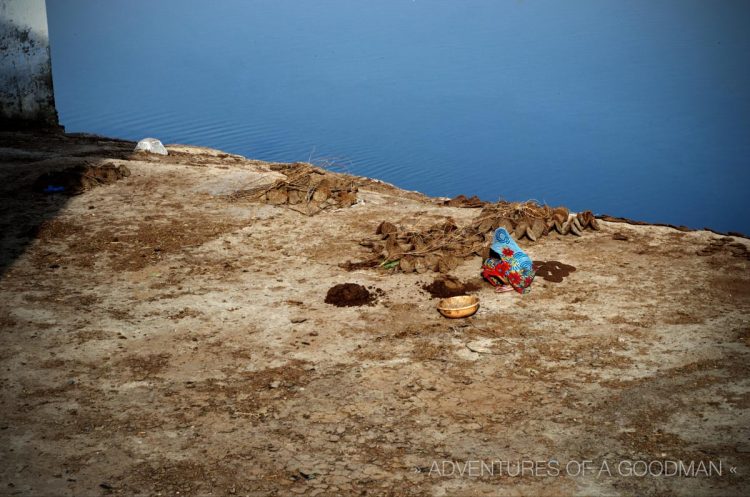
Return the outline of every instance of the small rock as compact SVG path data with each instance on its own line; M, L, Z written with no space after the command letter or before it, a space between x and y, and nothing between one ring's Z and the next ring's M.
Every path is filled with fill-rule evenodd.
M297 324L300 323L307 321L307 318L303 317L295 317L291 318L291 323Z
M305 469L300 469L298 472L301 477L305 480L310 480L315 479L315 475L314 475L313 471Z
M281 382L277 380L272 382L271 382L269 386L272 390L273 389L279 388L279 387L281 384Z

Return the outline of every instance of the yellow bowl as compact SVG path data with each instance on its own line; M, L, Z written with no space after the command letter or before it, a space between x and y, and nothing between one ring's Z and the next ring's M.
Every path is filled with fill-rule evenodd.
M441 300L438 304L437 309L444 316L450 318L462 318L470 316L476 313L479 307L479 300L477 296L464 295Z

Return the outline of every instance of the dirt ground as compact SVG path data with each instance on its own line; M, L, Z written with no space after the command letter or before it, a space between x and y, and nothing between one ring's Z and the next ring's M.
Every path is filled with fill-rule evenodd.
M546 266L527 295L497 294L479 279L480 257L467 258L451 274L481 299L479 312L465 321L441 318L429 290L439 273L403 274L376 268L347 271L338 265L367 258L369 251L358 242L371 237L382 220L423 228L449 217L467 224L477 213L367 179L358 180L358 204L307 216L287 208L235 198L231 193L272 182L283 176L268 164L204 148L169 145L169 157L130 153L134 144L85 136L40 136L0 133L0 248L0 322L1 344L0 495L379 495L393 496L638 495L749 495L750 486L750 278L746 239L696 231L608 222L580 237L553 234L521 245ZM131 175L70 197L33 191L39 175L73 166L126 165ZM331 286L358 283L370 291L367 306L340 306L324 303ZM683 464L679 474L670 474L670 461Z

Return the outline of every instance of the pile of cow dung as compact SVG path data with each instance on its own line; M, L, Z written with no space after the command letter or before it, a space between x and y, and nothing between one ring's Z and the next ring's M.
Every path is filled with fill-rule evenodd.
M107 163L100 165L93 165L84 163L61 170L48 172L41 175L36 179L33 185L33 190L44 193L61 193L69 195L77 195L96 187L100 185L111 184L130 175L130 171L126 166Z
M371 293L367 288L362 285L353 283L336 284L328 290L325 300L326 303L340 307L362 306L374 303L376 297L375 293Z
M599 230L598 222L591 211L571 214L566 207L551 207L538 204L532 201L522 202L501 202L486 205L472 224L476 230L482 233L492 232L499 227L504 227L517 240L527 238L534 241L554 230L563 235L572 234L580 237L586 228Z
M332 207L342 208L357 204L357 193L358 189L353 178L340 174L332 174L320 168L304 163L272 165L272 169L282 172L287 178L277 180L271 185L236 192L233 197L249 198L252 200L273 205L284 205L295 211L308 215L313 215Z
M564 207L553 208L529 201L522 203L501 202L485 205L480 213L467 227L459 228L451 218L423 230L410 230L385 221L378 226L376 233L381 239L361 241L361 245L371 249L373 256L370 260L355 263L347 262L341 266L347 269L378 266L389 268L397 268L401 271L423 273L429 271L447 273L457 267L461 260L473 255L488 257L495 230L500 227L505 227L517 241L525 237L534 241L554 230L563 235L571 233L580 237L585 228L600 229L591 211L572 214Z
M557 261L552 260L550 261L535 261L533 265L537 278L541 278L547 281L558 283L562 282L564 278L570 275L571 273L576 271L576 267Z
M478 291L481 287L481 279L474 281L461 282L459 279L452 276L443 276L435 279L432 283L423 285L422 288L429 293L434 298L447 298L456 296L465 295L469 293Z

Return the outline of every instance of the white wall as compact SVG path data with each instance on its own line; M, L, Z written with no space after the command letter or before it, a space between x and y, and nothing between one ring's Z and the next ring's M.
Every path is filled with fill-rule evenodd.
M47 20L45 0L0 0L0 127L10 129L27 125L46 126L56 126L58 122L53 93Z

